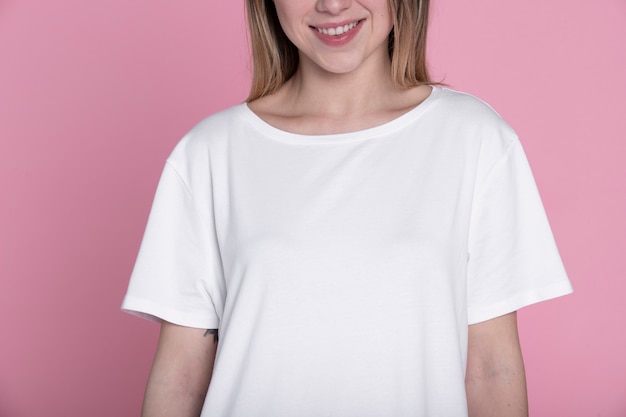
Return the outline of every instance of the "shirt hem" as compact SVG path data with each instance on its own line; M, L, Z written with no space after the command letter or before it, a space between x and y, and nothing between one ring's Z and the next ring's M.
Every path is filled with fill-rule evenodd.
M527 306L569 294L574 291L568 280L567 282L561 282L529 292L523 293L496 304L480 309L469 309L468 314L468 324L474 324L489 320L518 310Z
M141 318L157 322L166 321L178 325L188 327L204 329L212 329L219 328L219 319L203 316L199 314L180 310L168 307L152 301L127 295L126 294L121 307L122 311Z

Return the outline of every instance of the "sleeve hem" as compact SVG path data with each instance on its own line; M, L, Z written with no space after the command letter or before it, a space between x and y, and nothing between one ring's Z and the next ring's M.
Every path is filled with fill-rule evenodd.
M219 328L219 319L216 317L210 317L205 314L196 312L183 311L156 303L152 301L127 295L126 294L121 307L122 311L136 316L145 319L157 322L166 321L178 325L188 327L204 329L214 329Z
M475 324L481 322L507 314L533 304L569 294L573 292L572 286L568 281L553 284L547 287L541 288L534 291L524 293L507 299L496 304L480 308L468 308L468 324Z

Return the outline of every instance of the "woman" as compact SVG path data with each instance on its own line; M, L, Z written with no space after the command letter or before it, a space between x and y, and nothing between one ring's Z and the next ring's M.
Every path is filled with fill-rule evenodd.
M425 63L428 0L247 0L254 64L254 81L248 102L202 120L177 146L166 163L123 309L161 321L161 334L144 401L143 416L355 416L527 416L525 378L516 325L517 308L571 292L522 148L514 132L492 109L474 97L432 84Z

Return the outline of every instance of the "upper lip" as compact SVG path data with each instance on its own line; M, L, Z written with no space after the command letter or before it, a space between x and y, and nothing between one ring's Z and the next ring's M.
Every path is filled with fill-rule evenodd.
M337 22L327 23L315 24L311 25L311 27L324 29L336 28L336 27L348 25L354 23L358 23L365 19L349 19L351 20L346 20Z

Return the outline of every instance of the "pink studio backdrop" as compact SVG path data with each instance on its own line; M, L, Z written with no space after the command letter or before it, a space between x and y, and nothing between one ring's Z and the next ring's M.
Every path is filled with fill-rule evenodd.
M139 413L143 390L158 335L158 326L123 314L119 309L165 157L183 134L204 116L245 99L249 75L242 1L87 1L0 0L0 339L0 417L133 416ZM430 53L434 74L453 87L475 94L491 103L518 131L526 148L564 260L576 290L576 294L521 310L520 328L528 375L531 415L538 417L626 416L626 302L626 260L626 195L624 158L626 154L626 53L626 2L622 0L557 0L534 2L434 0Z

